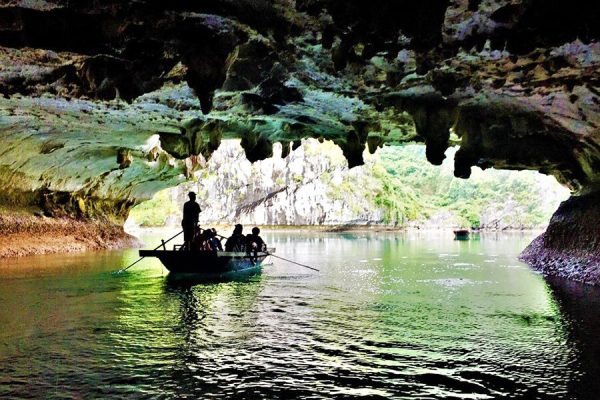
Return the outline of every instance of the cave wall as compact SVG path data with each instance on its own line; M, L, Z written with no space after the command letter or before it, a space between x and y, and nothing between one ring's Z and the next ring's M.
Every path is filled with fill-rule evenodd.
M557 276L592 284L600 284L600 192L592 192L573 197L563 202L553 216L546 231L532 242L521 255L521 259L545 275L552 276Z
M0 134L2 138L2 147L0 151L0 185L4 188L0 194L0 204L7 209L25 208L50 217L61 217L68 216L77 218L102 219L121 225L125 220L131 207L143 199L152 197L156 191L183 182L186 169L185 161L175 159L162 150L159 137L152 129L152 121L145 131L141 129L146 118L164 120L161 111L143 110L145 103L134 104L130 113L123 115L118 104L102 104L82 101L51 98L12 98L1 101L6 107L0 118ZM145 117L139 118L141 112Z
M428 160L439 165L454 132L463 146L455 161L457 177L469 177L471 166L542 170L577 191L598 181L598 166L600 113L598 85L600 54L598 19L600 6L579 0L572 4L526 0L369 1L343 2L337 0L168 2L69 2L52 0L35 2L10 1L0 6L1 56L0 93L9 98L15 95L34 97L43 95L97 101L120 99L129 103L149 92L159 91L166 85L184 82L191 90L190 95L199 101L199 112L175 123L181 131L163 133L164 148L178 159L201 154L208 157L224 134L242 138L250 161L271 156L273 142L291 143L305 136L334 140L343 150L351 166L362 164L362 150L367 142L373 150L383 144L422 139L428 147ZM409 112L415 123L408 127L402 112Z
M6 144L0 155L0 180L10 190L0 199L3 203L37 205L50 215L65 213L122 220L131 206L150 197L157 189L178 183L199 166L199 156L209 157L224 138L240 138L249 161L271 157L274 143L280 141L286 154L304 137L333 140L342 150L350 167L363 164L363 149L415 141L425 142L428 161L439 166L450 143L462 146L454 159L456 176L468 179L473 165L483 168L532 169L553 175L577 194L597 191L600 179L600 3L578 0L567 3L556 0L361 0L350 2L335 0L215 0L199 2L143 0L135 2L114 1L10 0L0 4L0 126Z

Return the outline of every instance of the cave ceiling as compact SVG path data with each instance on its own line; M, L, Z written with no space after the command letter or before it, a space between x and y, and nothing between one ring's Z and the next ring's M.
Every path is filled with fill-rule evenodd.
M285 154L307 137L331 140L340 146L351 167L362 164L363 150L415 141L426 143L429 163L440 164L449 145L461 145L455 157L455 176L468 178L473 166L513 169L534 169L553 176L576 191L597 186L600 179L600 6L596 2L545 0L430 0L366 1L304 0L122 1L6 0L0 6L0 126L4 144L0 152L0 177L23 190L48 189L136 200L179 181L198 165L197 156L209 157L223 139L239 138L251 162L271 156L273 143L282 142Z

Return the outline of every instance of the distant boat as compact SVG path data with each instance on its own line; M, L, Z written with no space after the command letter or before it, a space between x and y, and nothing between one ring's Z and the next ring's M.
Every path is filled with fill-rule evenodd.
M159 259L165 267L168 270L173 274L193 276L195 278L201 278L209 280L224 280L233 279L243 276L256 274L260 272L262 263L269 255L269 253L274 253L274 249L269 249L268 252L259 252L255 255L244 252L218 252L206 251L168 250L139 250L140 257L155 257Z
M460 229L458 230L454 230L453 232L455 236L455 240L469 240L469 236L470 232L468 229Z

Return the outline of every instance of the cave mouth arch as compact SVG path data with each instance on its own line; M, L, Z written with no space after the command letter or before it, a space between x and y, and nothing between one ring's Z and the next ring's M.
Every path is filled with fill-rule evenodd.
M0 195L0 203L19 208L33 207L46 216L101 220L121 225L131 207L162 189L177 185L191 176L200 161L217 151L221 139L241 138L250 161L268 158L279 141L287 153L305 137L335 141L352 167L364 163L363 148L421 140L427 145L426 156L432 164L441 164L453 133L461 140L454 167L456 176L468 178L473 168L532 169L554 176L576 195L557 211L553 230L540 245L540 259L558 260L565 249L577 250L577 277L583 279L599 264L591 255L600 254L596 198L600 184L600 91L598 87L600 55L598 27L600 7L581 0L582 7L537 1L520 2L444 1L354 2L351 7L329 0L286 2L245 1L233 2L106 2L67 2L51 0L35 2L12 2L0 7L0 20L6 28L0 40L0 62L5 67L0 74L0 129L5 149L0 154L0 184L10 189Z
M205 226L241 223L245 225L278 226L309 226L336 229L346 227L446 229L464 227L498 231L544 228L560 202L568 198L568 191L551 177L532 171L504 171L475 169L469 181L453 177L453 160L458 148L452 147L446 151L446 160L440 167L426 163L426 152L423 145L385 146L373 155L365 148L364 165L350 169L342 151L332 142L307 139L291 153L284 152L282 144L275 144L272 158L250 163L238 141L225 140L208 161L204 160L187 182L160 192L152 199L133 208L125 225L129 229L139 226L178 226L180 209L189 191L196 191L202 209L201 224Z

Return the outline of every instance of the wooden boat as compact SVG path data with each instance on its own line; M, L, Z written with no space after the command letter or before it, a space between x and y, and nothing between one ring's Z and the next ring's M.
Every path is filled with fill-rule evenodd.
M470 231L467 229L460 229L458 230L454 230L453 232L455 236L455 240L469 240L469 235Z
M153 250L139 250L140 257L157 257L165 267L173 274L187 274L212 280L231 279L239 276L252 275L260 272L262 263L267 258L269 254L265 252L259 252L255 255L244 252L223 252L193 251L183 250L175 248L174 250L159 249ZM269 249L269 252L274 252L274 249Z

